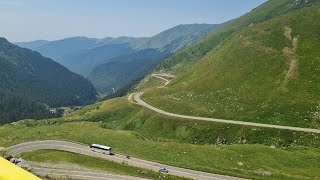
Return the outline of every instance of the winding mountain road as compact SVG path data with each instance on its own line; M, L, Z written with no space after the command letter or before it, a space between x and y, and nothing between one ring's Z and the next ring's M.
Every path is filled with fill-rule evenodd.
M239 121L231 120L219 119L203 117L192 116L184 115L177 114L164 111L148 104L141 99L141 95L142 96L144 92L138 92L140 93L136 93L130 94L128 99L133 97L136 102L133 102L132 99L130 100L129 101L161 114L172 117L180 118L185 119L190 119L194 120L207 121L219 123L234 124L239 125L250 126L266 128L280 129L284 130L288 130L304 132L313 133L320 133L320 129L302 128L298 127L284 126L278 125L266 124L250 122ZM161 74L153 74L152 76L154 77L165 81L165 85L163 86L158 87L158 88L162 88L166 86L171 82L163 77L167 77L167 75L162 76L161 78Z
M167 86L170 82L170 80L164 78L164 77L168 77L173 78L174 76L173 75L165 74L152 74L152 76L162 80L165 81L164 85L156 88L163 88Z
M44 141L35 141L18 144L7 148L8 151L11 155L16 156L26 152L29 152L39 150L58 150L71 152L99 158L108 160L113 161L119 163L125 163L131 166L137 167L154 171L158 171L160 167L164 167L169 170L169 174L177 176L189 178L194 179L222 180L235 180L240 178L214 174L176 167L162 164L135 158L131 158L129 159L125 157L127 156L116 154L112 156L100 153L93 151L88 146L72 142L53 140L46 140ZM41 168L40 171L35 171L41 174L49 173L45 169ZM72 173L68 173L68 171L65 171L61 174L67 173L71 178ZM90 176L90 174L85 175L85 173L79 176ZM55 171L54 174L58 174L60 173ZM110 180L110 177L105 178Z

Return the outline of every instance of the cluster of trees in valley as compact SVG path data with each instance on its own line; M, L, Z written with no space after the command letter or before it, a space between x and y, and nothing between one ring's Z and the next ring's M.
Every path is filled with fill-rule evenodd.
M49 111L47 107L76 106L87 104L95 102L97 93L90 81L77 74L70 71L66 68L51 59L43 57L42 55L37 52L14 45L9 42L4 38L0 38L0 88L1 94L0 105L0 123L14 121L19 119L32 118L37 119L50 117L54 116Z

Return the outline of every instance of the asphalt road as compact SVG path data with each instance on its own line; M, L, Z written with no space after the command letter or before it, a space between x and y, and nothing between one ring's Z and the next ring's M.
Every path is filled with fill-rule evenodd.
M286 126L267 124L258 123L239 121L231 120L219 119L203 117L199 117L193 116L184 115L176 114L164 111L148 104L141 99L141 95L142 96L144 92L138 92L140 93L135 93L129 96L130 98L134 95L135 104L137 104L156 112L164 115L179 118L188 119L204 121L208 121L212 122L223 123L241 125L259 127L268 128L279 129L297 131L312 133L320 133L320 129L303 128L297 127ZM162 88L168 85L170 81L162 77L161 78L161 74L155 74L157 75L152 75L152 76L160 79L165 81L165 82L164 86L161 86L157 88ZM132 101L133 100L129 101L132 102Z
M112 156L92 151L88 146L71 142L54 140L47 140L43 141L35 141L18 144L7 148L10 154L16 156L26 152L31 152L31 151L48 149L55 150L59 150L71 152L99 158L113 161L119 163L125 163L129 165L149 170L158 171L160 167L164 167L168 169L170 174L183 177L194 179L198 179L205 180L203 179L214 180L235 180L240 178L214 174L208 173L192 170L170 166L154 162L144 160L140 159L134 158L127 159L125 155L116 154Z

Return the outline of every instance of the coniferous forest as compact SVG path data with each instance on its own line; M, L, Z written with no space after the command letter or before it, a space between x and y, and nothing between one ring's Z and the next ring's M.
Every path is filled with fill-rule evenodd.
M48 107L55 107L81 105L92 103L96 100L96 95L97 93L91 82L79 75L71 72L66 68L50 59L44 57L38 53L12 44L5 39L1 37L0 42L0 123L11 122L19 119L32 118L37 119L50 117L53 115L49 112Z

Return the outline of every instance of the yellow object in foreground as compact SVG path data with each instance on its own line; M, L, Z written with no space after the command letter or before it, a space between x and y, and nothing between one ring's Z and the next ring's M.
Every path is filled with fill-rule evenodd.
M12 163L1 157L0 158L0 180L41 180L41 179L25 170L17 166Z

